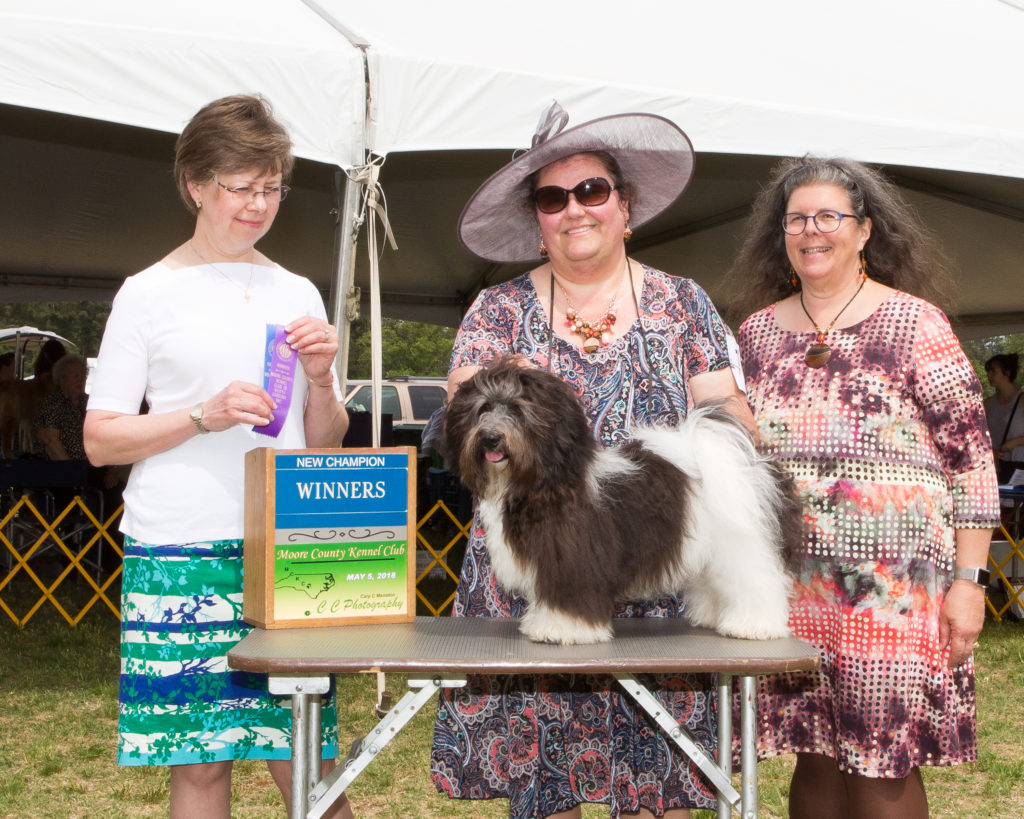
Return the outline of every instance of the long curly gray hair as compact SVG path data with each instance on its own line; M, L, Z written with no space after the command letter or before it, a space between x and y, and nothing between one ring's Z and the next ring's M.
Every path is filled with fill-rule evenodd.
M944 309L949 309L953 288L952 265L936 240L895 185L879 171L850 159L805 157L784 159L773 171L768 184L754 201L745 239L735 261L723 281L723 294L718 300L731 320L738 320L793 293L792 268L786 250L782 220L792 193L800 187L819 184L834 185L846 191L858 223L871 219L871 234L863 251L869 277L885 284L921 297Z

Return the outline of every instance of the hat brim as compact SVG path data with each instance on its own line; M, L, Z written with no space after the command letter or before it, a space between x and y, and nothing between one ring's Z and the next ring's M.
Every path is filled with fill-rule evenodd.
M484 259L501 263L528 262L540 259L538 226L533 209L528 203L530 192L527 180L531 174L553 162L580 153L604 150L614 156L633 191L630 207L630 227L637 228L651 220L671 205L684 191L693 174L694 152L688 136L670 120L654 114L631 113L600 118L565 130L517 157L486 180L468 201L460 217L458 227L459 238L467 249Z

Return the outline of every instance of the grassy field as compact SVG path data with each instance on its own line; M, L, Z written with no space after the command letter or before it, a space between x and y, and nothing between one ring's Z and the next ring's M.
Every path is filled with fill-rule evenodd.
M167 815L168 777L166 768L119 768L115 763L117 703L118 624L108 611L93 611L73 630L47 606L21 630L4 617L0 626L0 817L154 817ZM988 623L977 651L980 761L976 765L924 771L934 817L1020 817L1024 809L1024 625ZM348 790L358 817L446 817L506 817L508 804L451 802L436 793L427 775L433 708L429 704ZM238 763L234 780L233 815L239 817L285 817L285 811L263 763ZM374 726L375 678L359 676L339 680L342 747ZM783 817L792 759L784 758L760 765L760 816ZM405 687L401 677L388 677L388 688L399 696ZM584 819L607 816L607 809L586 805ZM696 812L701 819L712 814Z

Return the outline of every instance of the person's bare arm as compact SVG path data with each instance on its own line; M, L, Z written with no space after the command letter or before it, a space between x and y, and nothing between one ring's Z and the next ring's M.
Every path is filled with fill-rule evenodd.
M711 400L723 401L723 407L735 416L752 433L756 433L756 425L745 396L738 388L734 377L730 368L725 368L712 372L702 373L689 378L689 390L695 405Z

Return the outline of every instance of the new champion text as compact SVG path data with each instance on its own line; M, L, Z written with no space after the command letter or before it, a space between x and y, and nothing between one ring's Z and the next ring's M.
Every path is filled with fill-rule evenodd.
M386 466L386 459L384 455L312 455L296 457L295 462L296 468L351 468L382 467Z

